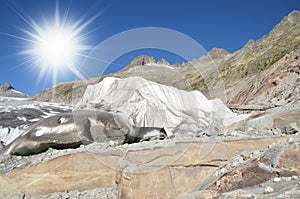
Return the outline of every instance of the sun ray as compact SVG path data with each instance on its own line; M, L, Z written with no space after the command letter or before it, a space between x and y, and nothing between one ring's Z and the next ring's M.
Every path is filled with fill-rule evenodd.
M7 33L1 32L0 33L0 34L14 38L28 42L34 43L38 43L36 41L22 37L15 35Z
M72 2L72 0L70 0L69 4L68 5L66 10L65 11L64 16L62 20L62 26L65 26L66 25L70 10Z
M76 53L76 55L86 58L90 59L91 60L99 61L100 62L110 64L108 65L122 66L121 64L118 64L114 62L111 62L101 59L87 55L82 54L78 53Z
M14 12L17 15L28 25L34 30L38 33L41 34L41 30L37 27L40 27L35 23L33 19L32 19L28 16L26 17L19 12L14 8L11 5L10 7Z

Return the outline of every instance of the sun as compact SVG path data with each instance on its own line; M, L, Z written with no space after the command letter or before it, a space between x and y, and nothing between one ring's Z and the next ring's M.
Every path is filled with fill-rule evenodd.
M84 56L83 52L90 49L85 43L85 39L81 33L76 25L62 23L59 17L56 21L50 25L48 22L45 26L40 26L35 24L32 32L25 31L32 41L27 44L26 48L23 52L27 57L33 61L35 66L40 70L40 78L46 74L52 74L54 82L58 74L63 74L66 72L70 71L76 75L83 79L83 74L80 73L78 65L78 61L80 57Z
M77 41L76 43L76 38L69 36L71 34L62 30L55 30L51 32L47 32L45 35L41 35L41 39L38 42L35 48L36 48L36 55L35 55L39 60L45 64L47 64L47 63L52 66L50 67L68 66L68 65L70 61L75 59L76 51L80 45Z
M24 15L12 7L13 11L25 22L26 28L19 28L24 34L24 36L20 36L1 32L0 33L23 41L22 49L20 53L25 56L25 61L21 64L29 64L39 71L38 82L46 77L47 80L51 74L53 83L57 83L57 79L58 75L63 75L68 72L75 74L79 79L85 79L85 75L80 71L79 60L82 58L87 57L85 54L94 48L93 46L87 45L88 36L92 31L87 32L87 27L103 12L101 11L90 18L83 16L77 20L70 21L69 13L71 4L61 13L60 12L58 1L56 1L55 11L53 17L47 18L41 17L41 23L38 23L38 20Z

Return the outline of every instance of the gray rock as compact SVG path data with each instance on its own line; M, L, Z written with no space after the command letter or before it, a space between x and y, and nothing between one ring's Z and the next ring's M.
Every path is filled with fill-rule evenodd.
M281 180L281 178L277 177L276 176L273 180L273 182L280 182Z
M267 194L274 192L274 189L271 187L269 186L264 189L264 193Z
M272 129L273 135L281 135L282 133L281 129L277 128L273 128L275 129Z
M259 117L251 120L247 122L246 127L249 128L255 129L255 130L259 132L263 132L268 131L268 130L273 128L274 122L272 117L270 116L261 116L263 117Z
M285 134L294 134L298 132L299 130L296 123L292 123L290 124L289 124L283 127L282 132Z

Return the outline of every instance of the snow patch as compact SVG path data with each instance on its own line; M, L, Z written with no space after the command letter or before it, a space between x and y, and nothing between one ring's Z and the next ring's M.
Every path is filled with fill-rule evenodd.
M155 63L148 63L144 65L147 66L152 66L165 67L170 69L174 69L174 68L168 65Z
M3 142L4 145L7 145L14 141L15 139L22 135L23 135L24 131L25 130L22 130L17 127L18 128L5 127L4 128L0 128L0 141Z

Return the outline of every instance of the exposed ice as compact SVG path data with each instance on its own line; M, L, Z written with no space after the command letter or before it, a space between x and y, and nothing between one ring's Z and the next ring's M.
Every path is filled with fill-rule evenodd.
M44 118L59 114L59 113L64 112L71 111L72 107L67 105L55 103L43 102L34 101L29 98L24 98L4 97L0 96L0 127L1 125L0 132L0 140L6 145L10 143L24 132L33 124Z

